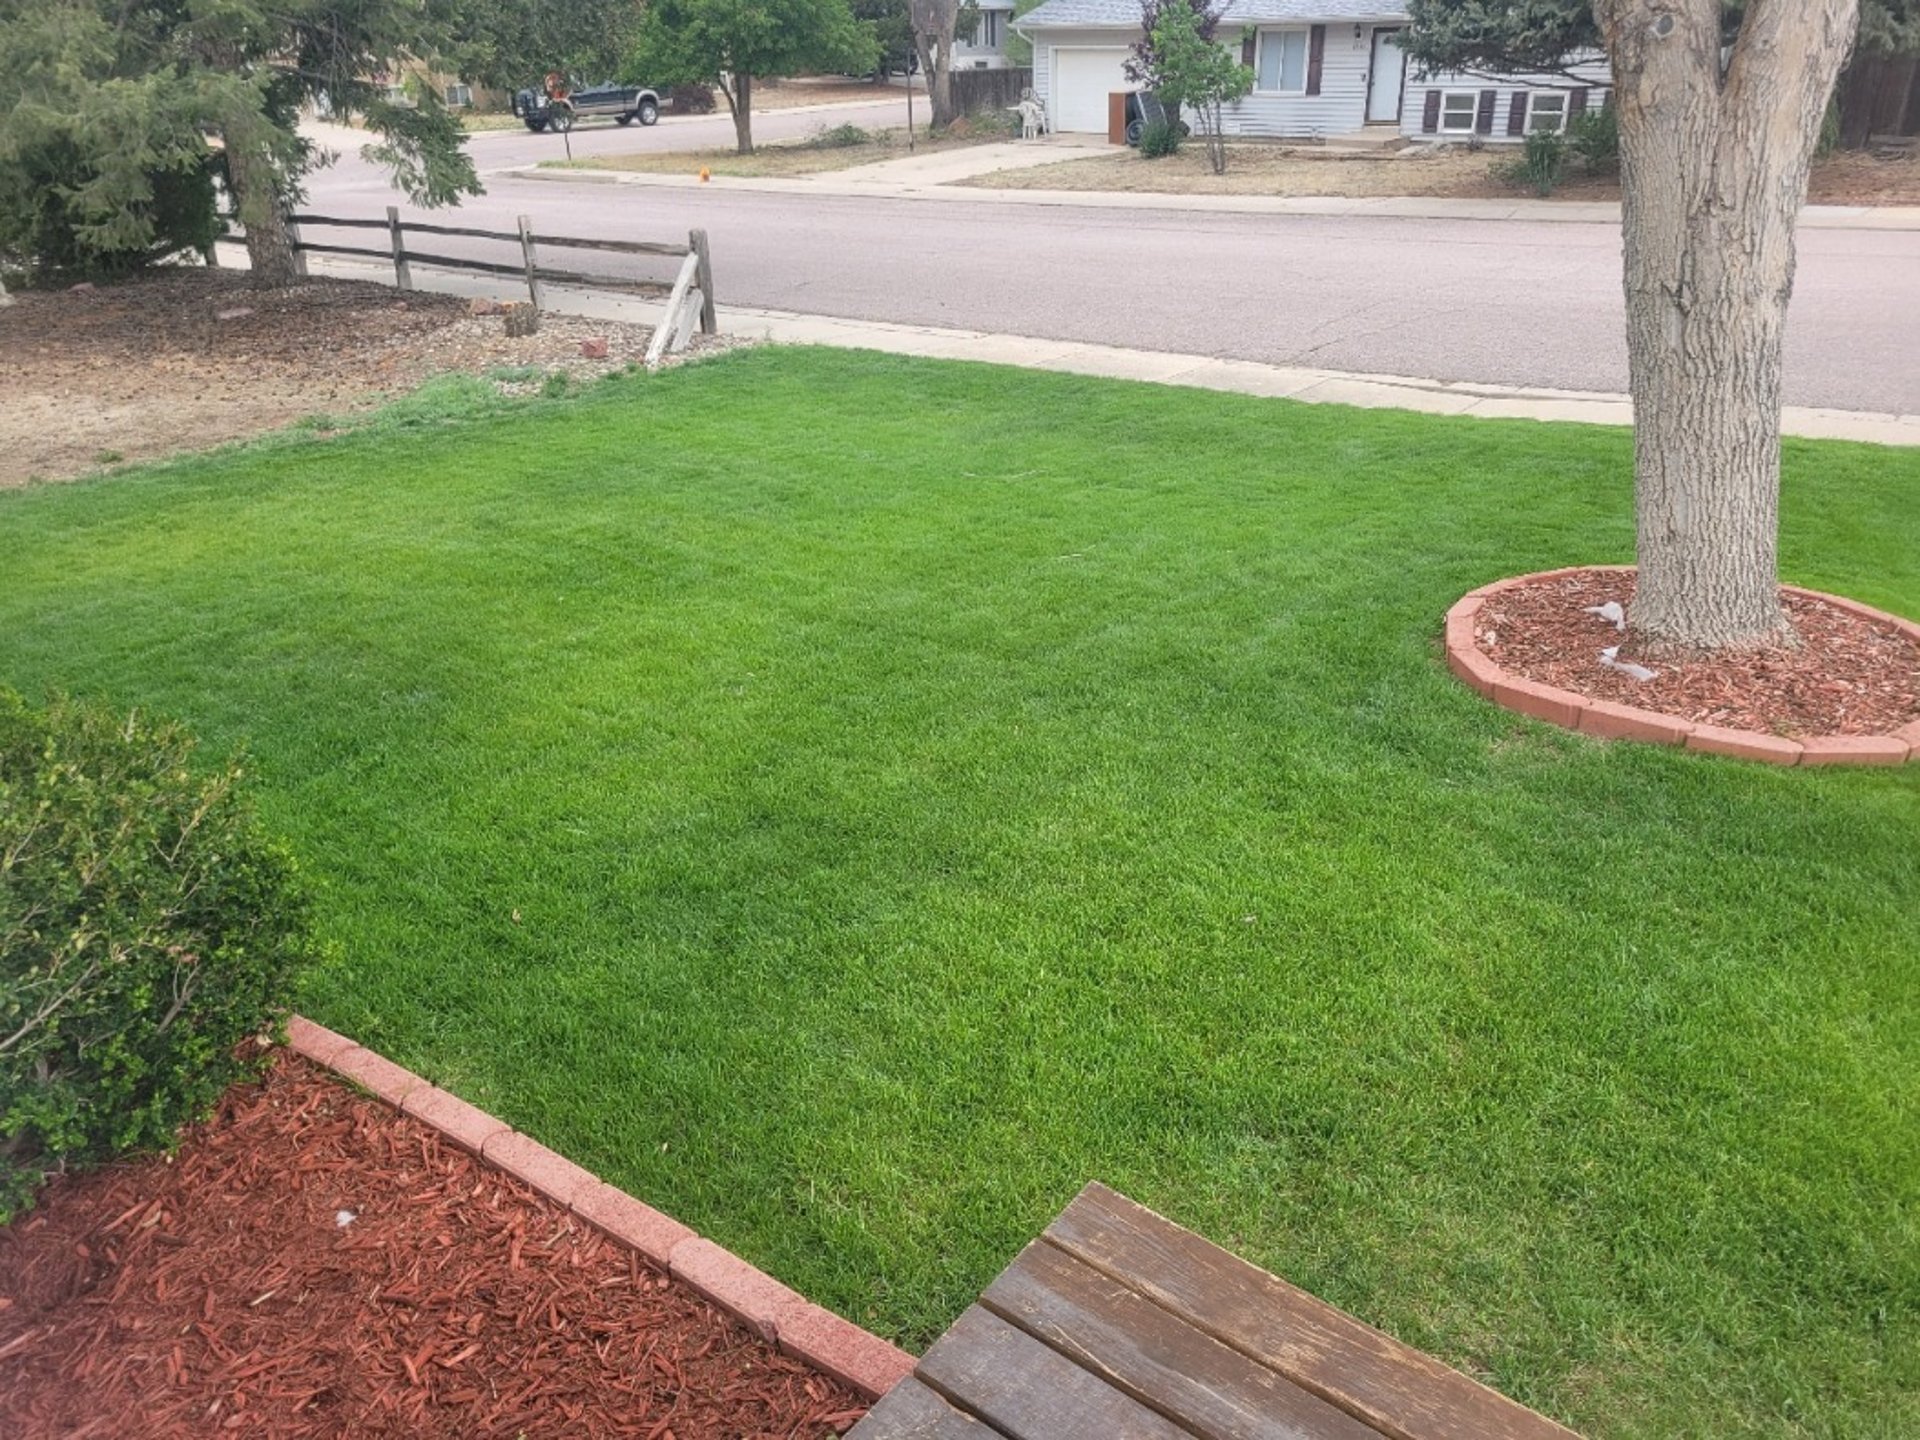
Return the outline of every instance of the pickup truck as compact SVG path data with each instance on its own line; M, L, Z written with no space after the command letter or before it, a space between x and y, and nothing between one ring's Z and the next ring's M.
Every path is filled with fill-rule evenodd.
M610 117L623 127L637 120L644 126L655 125L660 113L660 96L651 88L607 83L571 90L562 76L549 74L540 86L524 88L513 95L512 110L532 132L570 130L578 118Z

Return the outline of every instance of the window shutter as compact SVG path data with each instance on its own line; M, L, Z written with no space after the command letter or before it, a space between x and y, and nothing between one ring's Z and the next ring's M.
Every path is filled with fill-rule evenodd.
M1507 124L1507 135L1516 137L1525 135L1525 123L1528 105L1528 96L1526 91L1517 91L1511 96Z
M1493 134L1495 110L1498 96L1497 90L1488 89L1480 91L1476 119L1475 132L1482 135Z
M1321 87L1327 27L1323 24L1317 24L1310 27L1308 64L1305 88L1305 95L1316 96L1321 93Z
M1442 92L1436 89L1430 89L1425 92L1422 116L1422 133L1432 134L1438 132L1442 98Z
M1577 87L1571 90L1568 107L1569 119L1586 113L1588 107L1590 91L1588 87Z
M1241 51L1241 63L1252 69L1256 64L1256 32L1250 28L1243 32Z

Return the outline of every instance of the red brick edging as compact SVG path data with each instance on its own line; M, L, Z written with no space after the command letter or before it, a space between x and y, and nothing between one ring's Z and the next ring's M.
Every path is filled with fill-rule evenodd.
M1492 595L1556 576L1593 571L1631 571L1632 566L1583 565L1510 577L1476 589L1454 604L1446 614L1445 641L1448 669L1477 692L1505 709L1598 737L1633 739L1784 765L1897 765L1920 758L1920 721L1913 721L1890 735L1809 737L1797 740L1766 733L1691 722L1671 715L1593 698L1514 675L1479 650L1475 641L1476 618L1485 600ZM1843 597L1786 585L1783 589L1898 629L1920 642L1920 624Z
M845 1383L875 1401L911 1372L916 1360L906 1352L805 1298L730 1252L475 1107L343 1036L296 1014L288 1024L289 1048L392 1104L462 1148L498 1166L614 1240L631 1246L645 1259L744 1322L784 1352Z

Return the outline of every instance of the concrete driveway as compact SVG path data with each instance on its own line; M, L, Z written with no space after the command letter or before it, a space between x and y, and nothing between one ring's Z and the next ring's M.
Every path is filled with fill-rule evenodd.
M476 138L473 149L490 189L442 223L511 227L525 213L540 231L608 238L677 238L696 225L711 233L720 302L850 318L926 324L1370 373L1613 392L1627 388L1616 224L1247 214L1031 205L698 187L632 186L516 177L498 173L552 156L557 137L516 132ZM1797 292L1789 328L1786 387L1789 404L1900 413L1920 411L1920 231L1804 229ZM728 145L732 123L722 116L634 128L575 131L575 154ZM312 178L310 210L345 215L377 215L394 199L381 176L352 157ZM755 121L761 137L799 136L829 125L903 122L904 98L867 106L769 114Z

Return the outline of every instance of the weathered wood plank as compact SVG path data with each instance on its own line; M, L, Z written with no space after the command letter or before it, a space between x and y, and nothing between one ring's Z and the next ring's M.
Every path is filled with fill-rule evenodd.
M1012 1440L1192 1440L1178 1426L1026 1333L977 1306L969 1309L920 1361L914 1376Z
M893 1387L848 1434L847 1440L1003 1440L997 1431L959 1410L911 1376Z
M1096 1183L1088 1186L1046 1232L1046 1237L1065 1252L1158 1302L1198 1328L1396 1440L1578 1440L1572 1432Z
M993 1283L981 1299L986 1308L1040 1339L1113 1385L1207 1440L1381 1440L1378 1431L1203 1332L1143 1296L1044 1241L1036 1241Z

